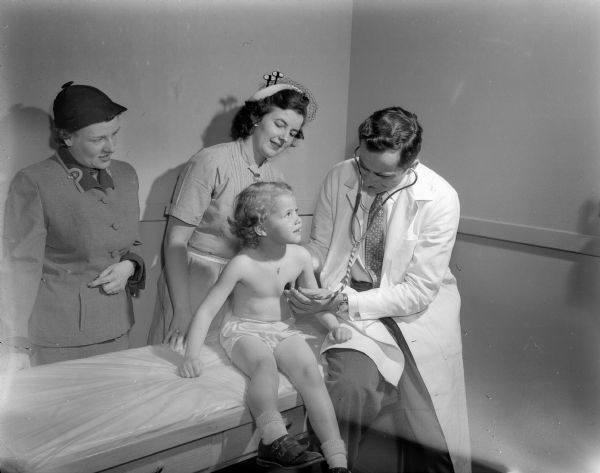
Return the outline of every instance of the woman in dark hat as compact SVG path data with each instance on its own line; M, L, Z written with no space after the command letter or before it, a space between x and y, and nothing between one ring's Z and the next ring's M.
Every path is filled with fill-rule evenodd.
M143 287L145 276L143 259L131 251L138 243L139 206L137 174L130 164L113 159L122 114L126 108L114 102L104 93L92 86L65 84L55 99L53 108L56 136L59 146L55 155L20 171L12 181L6 205L4 239L11 286L10 317L13 323L11 336L29 336L31 365L84 357L129 348L129 331L133 324L131 295ZM24 335L26 319L28 323L28 334Z
M157 300L149 336L149 344L168 343L174 348L181 348L194 313L218 278L226 263L239 250L239 240L231 232L227 218L232 217L235 196L247 186L258 181L283 181L283 176L270 162L304 136L302 131L306 122L314 118L316 111L316 103L308 91L300 85L286 78L275 84L269 84L274 78L276 82L283 76L278 72L265 76L267 84L248 99L235 116L231 128L232 141L202 149L190 159L179 178L170 209L164 244L165 270L159 280ZM213 323L215 328L228 308L224 307Z

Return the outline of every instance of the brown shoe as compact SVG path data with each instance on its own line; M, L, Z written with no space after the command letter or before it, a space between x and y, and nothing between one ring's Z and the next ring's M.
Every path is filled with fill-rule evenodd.
M279 467L285 469L301 468L324 461L323 456L319 453L307 450L307 447L300 444L293 436L287 434L266 445L261 441L258 448L257 465L264 467Z

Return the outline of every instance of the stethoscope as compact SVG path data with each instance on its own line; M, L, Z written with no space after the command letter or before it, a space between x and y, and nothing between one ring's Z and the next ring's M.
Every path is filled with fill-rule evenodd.
M374 218L370 219L361 235L357 237L355 227L355 221L358 226L359 222L357 215L361 205L363 182L363 177L357 152L360 146L354 150L353 156L356 167L359 183L357 193L353 207L352 216L350 220L350 226L349 230L352 243L352 247L347 265L345 274L341 282L340 288L334 292L334 296L338 294L347 286L350 279L351 270L356 260L361 243L366 237L375 220ZM387 201L395 195L417 183L418 175L414 168L417 162L406 171L413 175L412 181L388 194L378 207L373 210L373 217L382 211Z

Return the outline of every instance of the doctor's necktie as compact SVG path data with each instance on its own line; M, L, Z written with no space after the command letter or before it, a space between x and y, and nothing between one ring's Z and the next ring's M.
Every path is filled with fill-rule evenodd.
M384 212L382 207L383 197L382 192L376 196L370 208L367 223L367 230L365 240L365 265L367 270L373 281L373 287L380 287L382 265L385 245L384 232Z

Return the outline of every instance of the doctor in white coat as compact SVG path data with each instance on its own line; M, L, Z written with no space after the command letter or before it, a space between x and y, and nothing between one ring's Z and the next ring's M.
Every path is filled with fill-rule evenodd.
M415 115L399 107L391 107L374 113L359 126L359 143L354 158L339 163L327 175L317 202L308 247L314 258L322 289L314 291L301 288L289 290L287 294L293 309L299 315L326 310L333 311L353 332L353 338L339 345L326 341L323 347L328 363L327 385L333 401L343 437L348 446L350 469L356 461L363 432L376 418L384 402L392 396L397 400L393 411L395 433L403 450L399 463L389 471L470 473L470 443L467 419L460 324L460 297L449 264L459 221L459 200L456 192L446 180L418 161L422 130ZM377 240L381 249L377 258Z

